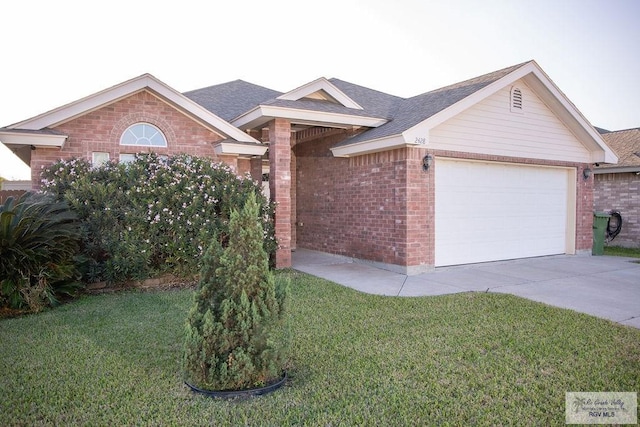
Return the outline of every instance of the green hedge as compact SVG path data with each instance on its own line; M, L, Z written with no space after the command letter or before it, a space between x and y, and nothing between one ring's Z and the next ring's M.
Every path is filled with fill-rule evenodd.
M201 258L213 235L217 234L223 239L228 239L228 224L231 211L241 209L248 195L254 193L258 201L264 233L263 243L266 250L272 257L277 246L274 234L273 207L261 193L261 186L248 177L238 177L230 166L203 158L184 155L165 158L152 153L137 156L130 164L110 162L98 167L93 167L84 159L73 159L54 163L42 171L42 190L69 204L79 217L83 232L81 249L87 260L81 268L85 282L105 281L115 283L133 279L141 279L164 273L170 273L187 278L199 270Z

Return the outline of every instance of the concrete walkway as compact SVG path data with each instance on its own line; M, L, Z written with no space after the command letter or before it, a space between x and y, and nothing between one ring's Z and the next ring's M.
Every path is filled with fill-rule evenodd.
M611 320L622 324L640 328L640 265L638 259L606 256L569 256L563 255L438 268L433 272L412 276L408 276L384 270L359 262L355 262L350 258L302 249L298 249L293 254L293 268L366 293L395 296L431 296L472 291L506 293Z

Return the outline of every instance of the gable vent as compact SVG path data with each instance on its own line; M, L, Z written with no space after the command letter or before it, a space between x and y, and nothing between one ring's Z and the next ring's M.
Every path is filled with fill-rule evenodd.
M510 102L510 108L511 112L523 113L523 97L521 89L517 87L512 87L511 91Z

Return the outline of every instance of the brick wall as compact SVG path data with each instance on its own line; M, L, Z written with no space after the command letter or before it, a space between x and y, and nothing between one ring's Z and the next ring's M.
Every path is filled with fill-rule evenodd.
M295 147L297 184L297 245L301 247L383 263L404 266L426 264L432 249L429 244L429 232L426 212L430 192L424 191L427 184L427 175L421 171L421 150L401 149L361 156L349 159L333 157L329 148L349 134L345 131L335 132L314 141L298 143Z
M334 132L327 136L311 141L298 143L295 147L297 186L297 247L311 249L400 266L410 273L424 270L435 264L435 225L433 220L435 212L435 164L428 172L422 171L422 158L428 151L423 148L407 148L348 158L334 158L328 149L347 136L347 132ZM554 161L545 161L455 152L430 151L435 156L576 168L576 252L590 251L592 243L593 179L582 179L582 169L587 165Z
M31 166L34 188L40 187L40 172L42 167L58 160L79 157L92 160L92 152L108 152L111 159L118 159L121 153L146 152L152 150L162 155L173 155L181 153L209 157L220 161L224 161L234 167L240 174L251 171L251 164L249 160L239 159L233 156L218 157L214 152L213 144L223 138L221 136L204 127L181 112L173 108L147 91L143 91L58 126L55 129L69 136L63 149L53 148L49 149L38 148L32 152ZM122 134L129 126L138 122L148 122L159 128L164 134L167 140L167 147L155 147L151 149L146 147L119 146L119 141Z
M640 176L633 173L617 173L615 174L601 174L595 175L594 210L601 212L608 212L612 210L616 210L620 212L623 221L621 232L609 245L640 248Z

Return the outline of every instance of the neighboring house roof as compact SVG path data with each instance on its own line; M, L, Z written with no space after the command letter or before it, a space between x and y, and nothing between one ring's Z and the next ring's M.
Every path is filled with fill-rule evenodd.
M0 129L0 140L7 145L29 144L36 146L51 146L52 128L85 114L142 91L147 91L159 97L222 137L235 143L243 143L252 145L263 146L260 142L243 132L198 103L193 101L149 74L144 74L140 76L32 118ZM56 145L62 147L66 138L56 140ZM56 136L65 136L58 132ZM34 138L39 140L34 142Z
M599 129L606 144L615 152L619 159L617 165L606 163L594 169L596 174L607 173L640 172L640 128L633 128L619 131L608 131Z

